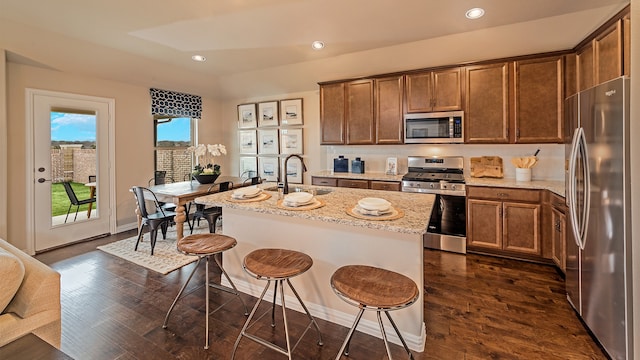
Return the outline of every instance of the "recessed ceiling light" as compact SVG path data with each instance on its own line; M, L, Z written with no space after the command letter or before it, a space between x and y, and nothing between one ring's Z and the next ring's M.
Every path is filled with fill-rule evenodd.
M467 11L465 15L468 19L477 19L483 16L485 12L484 9L480 8L472 8Z
M201 55L193 55L192 58L192 60L200 62L202 62L206 61L206 57L205 57Z
M320 41L314 41L313 43L312 41L311 47L315 50L319 50L323 49L325 45L324 42Z

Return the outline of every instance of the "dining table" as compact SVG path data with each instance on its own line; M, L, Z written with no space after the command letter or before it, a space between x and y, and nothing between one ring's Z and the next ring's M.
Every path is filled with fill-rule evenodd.
M176 215L174 219L176 226L178 240L184 236L184 223L187 219L186 209L186 205L198 197L213 193L218 192L216 184L223 182L230 181L233 183L233 188L251 185L250 179L244 179L234 176L219 176L213 184L201 184L195 180L169 183L148 187L156 196L159 202L175 203L176 207ZM138 218L138 227L140 230L141 218L139 214L139 209L136 208L136 214Z

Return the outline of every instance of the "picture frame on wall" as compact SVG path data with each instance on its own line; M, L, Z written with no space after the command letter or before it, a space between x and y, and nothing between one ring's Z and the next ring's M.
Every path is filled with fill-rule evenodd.
M278 110L278 101L272 101L270 102L266 102L258 103L258 127L278 126L279 121Z
M258 173L261 178L267 181L274 182L278 181L279 173L279 158L275 157L258 157Z
M244 130L238 131L239 137L239 144L240 148L239 154L257 154L257 150L256 131L254 130Z
M281 166L283 170L284 174L287 178L287 183L296 183L300 184L303 183L303 172L301 160L297 158L293 157L288 160L286 170L284 166L285 158L281 159Z
M257 124L256 121L256 103L250 104L244 104L238 105L238 128L255 128Z
M240 157L240 177L246 179L258 176L258 171L256 157Z
M270 129L268 130L258 130L258 155L275 155L279 154L279 144L278 129Z
M280 154L303 154L303 129L280 129Z
M302 98L297 99L289 99L280 101L280 105L281 125L303 125L303 115Z

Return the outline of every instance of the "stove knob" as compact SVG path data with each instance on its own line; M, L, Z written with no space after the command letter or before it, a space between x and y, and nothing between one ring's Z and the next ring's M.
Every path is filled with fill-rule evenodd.
M456 185L454 184L451 185L451 190L456 190Z
M434 183L430 183L429 186L432 190L433 189L435 188L435 184Z

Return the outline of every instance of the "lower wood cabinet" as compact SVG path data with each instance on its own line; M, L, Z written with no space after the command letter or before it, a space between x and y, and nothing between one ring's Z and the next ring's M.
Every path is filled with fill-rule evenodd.
M551 258L556 266L564 273L566 270L566 258L567 254L566 250L567 228L567 217L568 209L565 202L565 198L549 192L549 200L545 210L548 214L549 218L549 222L546 226L545 236L550 239L551 251Z
M337 186L340 187L355 188L368 189L369 187L369 181L367 180L363 180L341 179L337 179Z
M541 190L514 189L470 186L467 189L467 241L468 249L481 251L488 250L501 254L512 256L525 255L525 257L541 257Z
M401 191L401 183L397 181L365 180L366 179L352 179L340 178L322 177L312 176L312 185L340 187L355 188L379 190L394 191Z

